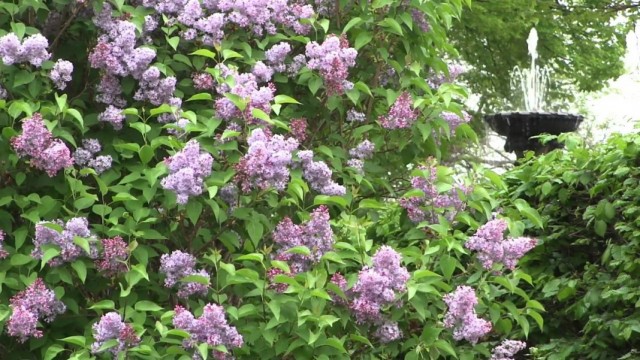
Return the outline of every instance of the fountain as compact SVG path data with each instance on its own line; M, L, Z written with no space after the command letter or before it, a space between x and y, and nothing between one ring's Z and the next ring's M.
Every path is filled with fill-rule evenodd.
M546 67L539 68L536 63L538 56L537 49L538 35L536 29L532 28L527 41L528 49L531 59L530 67L522 69L516 66L511 74L511 86L515 89L519 88L523 94L525 112L507 112L488 115L484 118L491 128L500 135L506 136L505 151L514 152L518 158L522 158L526 150L532 150L537 154L545 153L561 146L558 142L553 141L543 145L536 139L531 139L531 137L545 133L555 135L576 130L584 118L580 115L561 113L551 113L542 111L546 90L548 85L549 71Z

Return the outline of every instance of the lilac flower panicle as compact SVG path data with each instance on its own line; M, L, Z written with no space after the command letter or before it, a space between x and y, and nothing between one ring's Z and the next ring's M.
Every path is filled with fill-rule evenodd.
M330 282L337 286L341 290L346 294L347 290L347 281L344 276L340 273L337 272L332 275ZM334 292L329 289L329 294L331 295L332 301L340 305L346 306L348 304L347 300L346 300L339 296Z
M115 130L122 130L123 124L126 115L122 114L122 109L116 107L110 104L105 110L105 111L99 114L98 119L99 121L111 123L111 124Z
M64 90L66 87L68 82L72 81L73 64L70 62L65 60L59 59L55 64L49 75L55 86L60 90Z
M173 320L174 327L189 333L190 337L183 342L183 346L188 349L194 348L201 343L206 343L212 346L224 345L227 349L232 349L241 347L244 342L242 337L235 327L229 325L225 317L224 309L220 306L215 304L210 303L204 306L202 315L196 319L193 314L178 304L175 308L175 314Z
M263 82L267 82L271 80L272 77L274 72L272 68L268 66L261 61L258 61L254 66L252 73L256 78Z
M307 136L306 132L307 128L307 120L304 118L300 118L296 119L292 119L290 123L291 131L295 139L302 143L306 140Z
M63 228L63 232L59 232L44 225L48 222L41 221L35 225L35 237L33 241L35 247L31 254L31 256L37 259L41 259L43 255L42 246L50 244L59 246L61 252L59 256L48 261L49 266L58 266L66 262L72 262L78 257L84 254L92 258L97 257L96 237L90 233L88 221L86 218L76 217L69 220L65 223L61 220L55 220L51 222ZM80 237L88 239L90 247L90 253L87 254L81 247L75 244L74 237Z
M387 115L382 116L379 120L383 128L391 129L409 128L416 120L419 113L417 109L413 109L411 95L407 92L403 92L396 100L390 109Z
M177 295L182 298L187 298L192 295L206 295L208 291L207 285L196 282L179 282L185 277L193 275L198 275L206 278L210 277L209 273L204 270L195 270L196 260L193 255L177 250L169 254L162 255L161 260L160 272L166 275L164 286L170 288L178 285L178 290Z
M332 175L332 171L324 161L313 161L313 152L309 150L298 151L298 156L302 162L303 176L309 183L310 187L314 190L319 192L324 195L335 196L342 196L346 194L346 190L344 186L338 184L331 179Z
M364 140L354 148L349 151L349 155L353 158L360 159L362 160L371 158L375 149L375 145L368 140Z
M381 325L379 326L374 335L379 339L381 343L388 343L400 339L402 336L402 332L399 328L398 323L394 321L386 321Z
M92 155L97 153L101 151L103 149L102 148L98 140L96 139L88 138L90 139L83 139L82 143L83 145L82 147Z
M10 306L13 310L12 314L7 323L7 330L10 336L18 337L19 341L24 343L28 338L33 337L38 338L43 336L43 332L37 329L37 322L41 319L47 322L53 321L58 314L63 314L67 307L60 301L56 299L55 294L52 290L47 289L42 279L36 277L36 280L26 289L13 296L10 301Z
M8 97L8 93L6 89L0 85L0 100L4 100L5 99Z
M88 162L88 166L92 168L93 168L96 173L96 174L100 174L107 170L111 168L112 164L112 157L109 155L105 155L101 156L98 156Z
M282 270L278 268L271 268L267 271L266 275L269 282L269 288L273 290L278 293L283 293L287 290L288 286L288 284L275 281L275 277L278 275L291 275L288 273L286 273Z
M0 230L0 259L4 259L5 258L9 255L7 251L5 250L4 249L5 234L3 230Z
M189 197L200 195L203 191L203 187L204 179L211 174L211 170L213 162L213 157L209 154L200 150L200 144L194 139L188 142L183 149L164 161L169 169L170 174L161 181L162 188L176 192L177 198L177 203L182 204L187 203Z
M206 73L195 73L192 77L193 82L194 84L194 88L198 89L199 90L209 90L213 88L213 78L210 74Z
M101 239L103 251L99 259L95 260L96 267L99 271L103 272L105 276L112 277L116 275L127 271L127 266L126 262L129 257L129 251L127 243L119 236L115 236L117 237L104 239Z
M138 345L140 339L135 333L131 324L125 323L117 312L109 312L101 317L99 321L93 324L92 328L95 341L91 347L91 352L94 354L98 353L103 344L110 340L117 340L117 346L114 346L108 349L116 357L122 352L131 347Z
M514 355L518 352L526 348L526 343L521 341L511 340L504 340L500 345L495 347L492 351L490 360L514 360Z
M35 34L23 39L22 44L14 33L9 33L0 38L0 56L5 65L12 65L16 63L30 63L37 67L41 67L43 62L49 59L51 55L47 50L49 45L47 40L42 34Z
M464 73L464 69L461 65L457 64L449 64L447 69L448 74L437 74L433 73L427 80L428 84L433 88L436 88L440 86L445 83L453 83L460 75Z
M425 33L429 32L431 30L431 26L428 21L425 13L418 9L414 8L412 9L411 10L411 14L412 20L415 26L421 31Z
M350 48L346 38L340 38L336 36L329 35L322 44L313 41L307 44L305 53L308 58L307 67L312 70L318 70L324 80L326 90L328 95L341 95L353 85L347 81L349 68L355 66L355 60L357 56L357 52L354 48Z
M442 112L441 117L448 123L451 135L455 134L455 130L463 123L468 123L471 121L471 117L468 113L463 111L462 113L462 117L455 113L449 112Z
M350 109L347 113L346 120L350 122L362 122L366 121L366 116L364 113L356 111L355 109Z
M253 109L258 109L268 114L271 112L271 102L274 98L275 94L275 86L270 83L265 86L258 87L259 77L251 73L239 73L234 69L229 68L223 64L216 66L220 71L220 77L224 79L233 78L232 86L224 82L217 84L216 91L221 94L229 93L236 95L245 100L248 104L243 112L228 98L223 96L217 99L215 104L216 108L216 115L224 120L228 120L244 118L248 119L249 123L266 124L265 122L253 116ZM257 74L261 76L267 74Z
M278 224L273 235L274 242L280 246L277 252L276 259L289 262L291 270L295 273L305 271L312 265L318 263L323 255L332 249L334 244L333 233L329 223L330 219L328 208L323 205L312 211L310 221L300 225L293 224L290 218L286 218ZM307 255L288 253L288 250L297 246L305 246L310 250L311 254Z
M358 280L352 289L355 297L351 304L351 309L355 314L358 323L372 322L377 324L381 319L381 313L382 307L394 303L398 292L402 292L406 290L406 283L410 276L406 268L401 265L401 256L394 250L390 247L385 245L380 248L373 257L373 266L369 267L365 267L359 272ZM390 333L386 333L386 339L390 338ZM382 330L383 332L391 329Z
M455 340L460 340L465 339L472 344L478 343L476 342L488 333L492 328L491 323L478 317L475 311L475 306L478 302L475 292L471 287L465 286L458 286L454 292L446 295L442 298L449 308L444 318L444 326L447 328L454 328L453 336Z
M239 180L241 188L244 192L248 192L253 188L258 188L262 190L273 188L280 191L284 189L289 180L290 171L289 168L292 163L292 152L298 148L298 140L291 138L285 138L280 135L271 135L268 131L261 129L254 129L247 140L249 147L247 152L236 167L237 172L236 179Z
M73 166L73 161L70 150L62 141L53 138L52 134L45 126L42 118L39 113L34 113L31 118L25 120L22 127L23 132L20 136L12 138L11 143L19 157L27 156L31 157L31 165L36 168L45 171L51 177L55 176L59 170Z
M275 45L270 49L265 52L265 55L268 63L274 71L279 72L285 72L286 68L285 60L291 51L291 45L285 42L282 42Z
M518 260L537 245L537 239L522 237L505 239L504 233L508 226L504 219L494 219L481 226L474 235L467 240L464 247L478 252L478 259L482 262L484 269L491 269L495 263L501 263L510 270L514 269Z

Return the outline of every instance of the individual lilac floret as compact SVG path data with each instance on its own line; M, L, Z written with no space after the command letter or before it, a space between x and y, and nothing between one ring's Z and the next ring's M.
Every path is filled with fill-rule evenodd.
M92 328L95 341L91 347L91 352L94 354L101 352L99 350L104 344L110 340L117 340L117 344L107 350L110 352L117 358L120 353L127 350L129 348L135 346L140 342L140 338L136 334L131 324L124 323L120 315L116 312L110 312L103 315L98 322L93 324Z
M399 328L398 323L394 321L386 321L381 325L379 326L374 335L379 339L381 343L388 343L400 339L402 336L402 332Z
M454 135L457 127L464 123L469 123L471 120L471 116L467 112L463 111L461 116L455 113L449 112L442 112L441 117L448 123L451 135Z
M70 62L65 60L59 59L55 64L49 75L55 86L60 90L64 90L66 87L68 82L72 80L73 64Z
M204 270L195 270L196 260L193 255L177 250L169 254L162 255L161 260L160 273L165 274L165 287L171 288L178 284L179 289L177 295L182 298L187 298L192 295L206 295L208 291L207 285L199 282L181 282L182 279L188 276L195 275L201 276L208 279L210 277L209 273Z
M42 221L36 224L35 229L35 237L33 241L35 247L31 254L31 256L37 259L41 259L44 253L42 247L49 244L56 245L60 248L60 255L48 261L49 266L58 266L65 262L71 262L84 253L90 257L95 258L97 254L97 249L96 244L97 240L95 236L91 235L86 218L75 217L69 220L65 224L60 220L56 220L52 222L46 222ZM90 253L86 254L85 250L74 242L74 237L79 237L88 239L90 249ZM48 223L56 224L64 229L60 232L44 225Z
M240 183L241 189L245 192L249 192L253 188L258 188L262 190L273 188L280 191L284 189L289 180L290 173L289 168L292 163L292 152L298 148L298 140L291 138L285 138L280 135L271 135L269 131L261 129L254 129L247 140L249 147L245 155L236 166L237 174L236 176Z
M366 121L366 116L364 113L356 111L355 109L350 109L347 113L346 120L350 122L362 122Z
M99 271L103 272L105 276L112 277L127 271L127 261L129 257L129 251L127 243L119 236L115 236L117 237L104 239L101 240L103 250L99 259L95 261L96 267Z
M10 336L18 337L19 342L25 342L30 337L40 338L44 334L36 328L38 320L42 319L47 322L53 321L58 314L62 314L66 309L66 306L60 301L56 299L55 294L52 290L47 289L42 279L38 278L26 289L20 292L10 299L10 305L13 312L7 323L7 329Z
M478 257L485 269L491 269L494 263L501 263L510 270L514 269L518 260L537 245L537 239L522 237L505 239L504 233L507 228L507 222L503 219L494 219L481 226L474 235L467 240L464 247L478 252Z
M492 354L490 360L514 360L514 355L518 352L526 348L526 343L521 341L512 340L503 340L503 342L492 350Z
M401 265L401 256L394 250L390 247L385 245L380 248L373 257L373 266L369 267L365 267L360 271L357 282L351 290L356 296L351 304L351 308L354 312L358 323L371 322L375 323L381 321L381 311L383 306L391 304L395 301L397 292L402 292L406 290L406 284L409 278L409 274L406 268Z
M294 224L288 217L279 223L273 235L274 242L280 246L277 252L276 259L289 262L290 267L294 273L305 271L312 265L318 263L323 255L327 252L332 250L334 242L332 230L329 223L330 219L328 208L324 204L312 212L310 220L304 224L298 225ZM298 246L306 246L310 251L310 255L296 254L287 252L292 248Z
M478 317L475 311L475 306L478 302L475 292L470 286L460 286L452 293L448 294L443 297L444 302L448 305L448 310L444 318L444 326L447 328L454 328L453 336L455 340L460 340L465 339L474 345L479 339L487 334L492 328L491 323Z
M196 319L193 314L178 304L175 308L175 314L173 318L173 324L176 328L189 333L190 337L184 340L183 345L186 349L192 349L196 347L201 343L206 343L211 346L224 346L229 350L243 346L243 337L240 335L235 327L229 325L225 317L224 307L215 304L209 303L204 307L202 315Z
M31 156L31 165L46 172L51 177L55 176L58 171L64 168L71 167L74 162L69 149L62 141L53 138L52 134L45 126L42 118L39 113L34 113L30 119L25 120L22 127L23 132L20 136L16 137L11 140L12 145L19 157L27 156Z
M4 251L4 246L5 234L3 230L0 230L0 259L4 259L5 258L9 255L7 251L5 249Z
M336 183L331 179L332 175L332 172L326 163L322 161L313 161L313 152L309 150L298 151L298 156L302 162L303 176L313 190L317 191L324 195L335 196L341 196L345 195L346 191L345 187Z
M51 54L47 50L49 45L47 40L42 34L35 34L25 38L21 44L17 36L13 33L9 33L0 38L0 56L5 65L11 65L15 63L26 63L28 62L37 67L41 67L42 63L50 58Z
M381 116L379 120L383 128L390 129L409 128L416 120L419 113L417 110L412 108L412 100L411 95L407 92L403 92L396 100L390 109L387 115Z
M348 76L348 69L354 66L357 52L354 48L350 48L347 40L330 34L321 45L312 41L306 45L306 55L309 59L307 63L308 68L314 70L318 70L323 78L325 83L325 87L328 95L341 95L354 85L346 80Z
M199 143L194 139L188 142L184 149L174 155L170 158L165 159L165 164L168 166L170 174L161 181L162 188L176 192L178 204L186 204L190 196L195 196L200 195L203 191L203 187L204 179L210 175L213 162L212 156L206 152L201 152Z

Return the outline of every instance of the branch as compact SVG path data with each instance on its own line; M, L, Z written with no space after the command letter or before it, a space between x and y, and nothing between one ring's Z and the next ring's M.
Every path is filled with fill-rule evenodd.
M68 19L62 27L51 44L49 48L49 52L53 52L53 51L57 45L60 40L62 36L71 24L73 20L77 17L78 13L85 7L88 2L83 2L76 6L75 8L72 12Z

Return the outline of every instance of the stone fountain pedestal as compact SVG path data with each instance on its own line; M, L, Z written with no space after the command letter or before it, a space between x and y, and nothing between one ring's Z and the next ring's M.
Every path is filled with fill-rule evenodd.
M555 140L543 145L536 139L531 139L531 137L546 133L546 134L557 135L563 133L576 131L580 124L583 120L583 116L579 115L564 113L530 112L511 112L486 115L484 119L492 129L500 135L507 137L504 149L508 152L515 152L517 158L522 158L525 151L534 151L537 155L545 153L563 146Z

